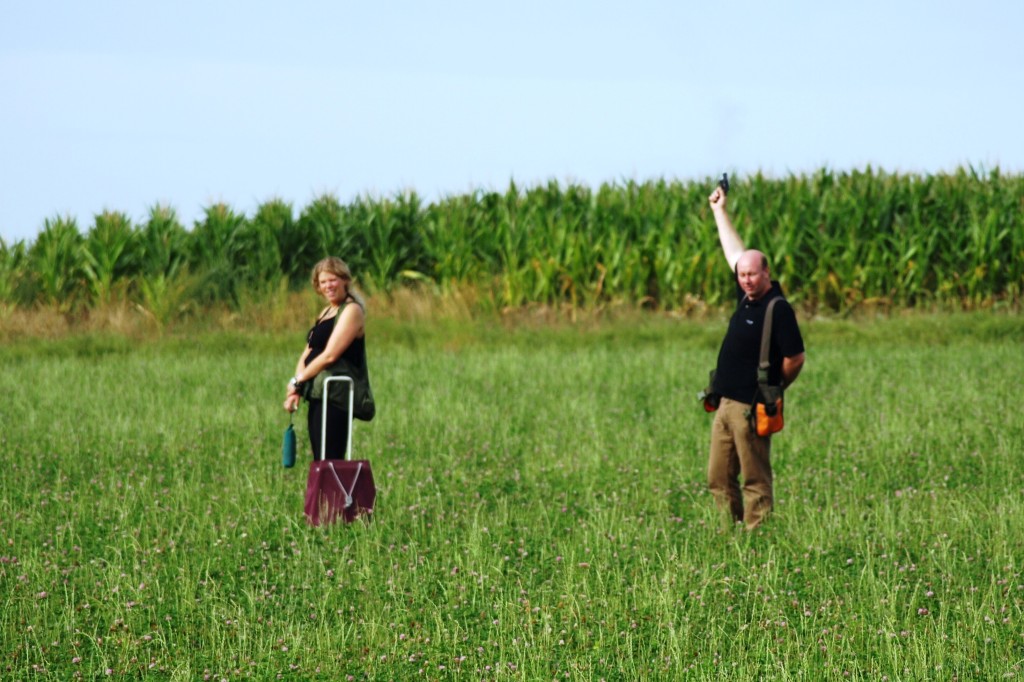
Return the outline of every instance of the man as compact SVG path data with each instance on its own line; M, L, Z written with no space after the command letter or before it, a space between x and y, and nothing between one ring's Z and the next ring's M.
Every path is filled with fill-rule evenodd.
M803 366L805 358L804 345L793 309L784 298L779 284L771 280L767 257L759 251L746 249L727 212L725 191L719 186L709 197L724 255L736 276L738 305L731 319L719 353L713 389L721 398L712 427L708 472L709 487L719 507L729 512L734 522L743 522L748 531L757 528L765 519L773 506L772 475L770 460L771 436L758 436L749 417L758 393L757 375L763 326L767 304L772 298L781 298L774 306L769 356L770 362L769 383L787 388L795 381ZM743 479L742 496L738 478L741 474Z

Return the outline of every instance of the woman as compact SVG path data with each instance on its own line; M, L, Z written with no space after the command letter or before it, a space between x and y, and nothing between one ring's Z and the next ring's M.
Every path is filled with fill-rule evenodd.
M358 366L365 367L365 305L361 298L351 291L352 275L347 263L336 257L328 257L317 263L312 272L313 289L325 298L327 304L308 333L306 347L297 363L294 377L290 380L284 405L284 410L295 411L301 400L300 392L303 383L314 379L318 373L342 358ZM327 401L326 446L326 459L344 459L348 435L348 412ZM307 421L313 458L319 459L321 446L321 425L323 401L310 399Z

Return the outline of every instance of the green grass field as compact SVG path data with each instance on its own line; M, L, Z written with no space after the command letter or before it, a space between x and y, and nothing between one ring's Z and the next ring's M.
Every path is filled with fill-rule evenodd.
M303 335L207 334L134 343L113 336L13 342L0 349L0 468L0 676L4 679L396 679L632 680L637 679L1019 679L1024 661L1024 476L1021 471L1024 416L1019 404L1024 324L1019 317L978 314L852 322L804 321L809 363L787 397L787 428L774 439L777 511L762 532L722 529L703 481L710 421L695 399L714 361L724 324L639 317L606 324L504 327L487 322L405 325L370 319L369 354L379 409L375 422L356 426L355 455L371 459L379 488L373 522L311 530L302 515L308 445L291 471L280 467L280 439L288 420L280 405Z

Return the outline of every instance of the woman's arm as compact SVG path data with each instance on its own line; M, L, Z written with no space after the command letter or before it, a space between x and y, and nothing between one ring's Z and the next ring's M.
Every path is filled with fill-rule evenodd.
M303 353L301 354L296 366L293 376L298 377L301 371L305 368L306 364L306 359L312 350L308 345L307 345Z
M312 351L312 349L308 344L298 360L293 376L294 377L299 378L306 365L306 359ZM321 321L329 308L324 308L324 309L317 318L317 324ZM296 391L296 387L292 384L289 384L289 392Z
M286 393L286 398L283 405L285 410L292 412L296 410L301 399L296 386L289 382ZM311 351L311 349L308 345L300 357L296 367L296 374L292 376L298 376L298 372L305 366L305 360Z

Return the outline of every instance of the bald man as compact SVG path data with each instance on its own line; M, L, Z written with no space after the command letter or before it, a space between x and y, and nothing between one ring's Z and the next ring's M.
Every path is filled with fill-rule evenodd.
M770 460L771 436L758 436L749 416L759 395L757 377L762 333L767 303L774 298L780 299L774 308L769 357L770 361L769 384L786 388L794 382L802 369L805 358L803 341L793 309L784 298L779 284L771 279L767 256L759 251L746 249L726 211L726 193L719 186L709 197L723 252L736 277L738 306L731 319L719 353L713 389L721 398L713 423L708 468L709 487L719 507L730 514L734 523L742 522L748 531L757 528L766 518L773 506L773 478Z

